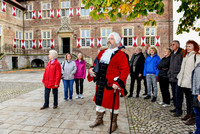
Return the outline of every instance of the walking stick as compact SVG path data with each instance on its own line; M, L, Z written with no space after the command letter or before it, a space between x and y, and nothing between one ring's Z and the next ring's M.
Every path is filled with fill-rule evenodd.
M114 111L115 100L116 94L116 89L114 89L114 95L113 104L111 117L110 130L110 134L112 133L112 124Z

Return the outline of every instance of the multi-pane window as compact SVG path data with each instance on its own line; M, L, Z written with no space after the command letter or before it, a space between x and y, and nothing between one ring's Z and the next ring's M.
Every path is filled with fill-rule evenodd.
M0 0L0 12L2 12L2 0Z
M69 10L70 4L69 0L63 0L65 1L61 1L61 15L64 16L69 16Z
M90 46L90 30L88 29L82 29L81 32L81 43L82 47L89 46Z
M108 36L111 32L111 28L102 28L101 31L102 45L103 46L107 46L107 40L108 42L107 38Z
M155 40L156 32L156 28L154 27L146 27L145 30L145 32L146 44L155 45Z
M42 3L42 17L45 18L49 18L50 16L51 3Z
M23 32L17 31L16 32L16 47L19 48L21 47L22 33Z
M42 34L42 42L43 48L50 48L50 45L51 33L50 31L43 31Z
M32 48L32 47L33 33L31 32L25 32L25 44L26 48Z
M16 17L21 18L22 18L22 11L20 9L16 8Z
M89 9L85 9L84 7L86 6L81 3L81 15L84 16L89 16Z
M32 19L32 13L33 7L32 9L32 4L31 4L27 5L26 20L27 19Z
M133 28L124 28L123 31L123 42L124 46L132 46L133 34Z

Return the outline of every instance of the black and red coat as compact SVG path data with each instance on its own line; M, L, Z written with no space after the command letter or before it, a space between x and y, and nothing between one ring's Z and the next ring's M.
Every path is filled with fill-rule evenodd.
M115 105L114 108L115 110L119 109L119 93L121 93L124 97L125 91L126 79L127 79L129 72L129 64L126 55L121 50L117 50L114 54L112 54L109 64L99 63L98 67L99 69L97 76L96 88L95 95L93 100L97 106L102 106L105 108L112 109L113 102L114 96L114 91L112 87L113 84L116 84L119 88L120 89L116 91ZM96 60L100 61L102 56L106 49L101 51L100 52L97 57ZM87 79L88 77L88 81L92 81L93 79L94 78L89 75L91 74L88 74ZM92 67L95 67L95 63L94 63Z

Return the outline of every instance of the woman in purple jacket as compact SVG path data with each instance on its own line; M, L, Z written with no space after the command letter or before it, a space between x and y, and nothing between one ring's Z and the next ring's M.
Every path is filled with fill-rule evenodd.
M83 99L83 82L85 78L86 74L86 63L83 58L83 56L80 52L78 55L77 61L76 59L75 61L77 68L76 74L74 75L75 79L76 87L76 92L77 94L76 99L81 98ZM80 86L80 91L79 88L79 84Z

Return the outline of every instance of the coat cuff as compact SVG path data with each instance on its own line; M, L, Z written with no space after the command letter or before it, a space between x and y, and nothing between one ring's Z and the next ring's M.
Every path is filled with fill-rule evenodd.
M114 80L115 82L112 84L116 84L121 90L118 91L123 95L121 96L126 96L127 92L125 88L125 86L124 82L120 79L118 78L120 77L115 77Z

